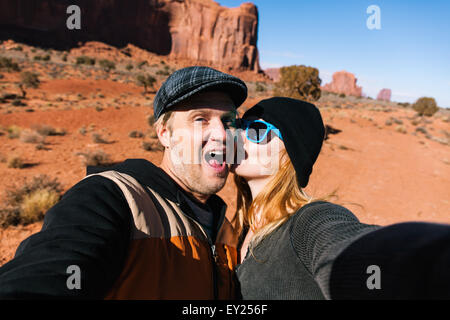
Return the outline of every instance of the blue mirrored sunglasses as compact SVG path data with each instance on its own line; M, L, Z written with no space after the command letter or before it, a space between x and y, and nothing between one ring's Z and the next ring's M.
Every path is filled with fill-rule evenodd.
M259 143L263 141L271 130L283 141L281 133L275 126L265 121L261 120L252 120L240 119L241 128L245 130L246 134L246 138L250 141L255 143Z

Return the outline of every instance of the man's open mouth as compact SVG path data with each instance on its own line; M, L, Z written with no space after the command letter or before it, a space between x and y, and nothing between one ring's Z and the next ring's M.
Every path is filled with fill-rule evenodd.
M211 167L217 171L222 171L225 167L226 166L225 159L225 152L222 150L212 150L205 152L204 158L206 163Z

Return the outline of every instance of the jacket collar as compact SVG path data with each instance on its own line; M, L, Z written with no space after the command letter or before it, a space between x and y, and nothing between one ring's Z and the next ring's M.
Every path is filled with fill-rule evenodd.
M216 226L219 229L224 219L227 206L223 200L218 195L211 195L207 201L206 206L200 202L191 195L184 191L166 172L149 161L144 159L127 159L125 161L112 166L107 167L89 166L87 168L87 175L100 172L112 170L131 175L140 183L151 188L163 197L179 205L182 210L190 215L191 210L181 193L182 193L191 199L197 205L213 212L218 219Z

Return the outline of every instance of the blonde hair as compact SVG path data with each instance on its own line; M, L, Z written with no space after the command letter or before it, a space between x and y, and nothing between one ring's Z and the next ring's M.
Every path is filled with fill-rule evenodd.
M280 151L280 166L278 171L258 195L253 200L248 183L245 179L235 174L234 180L238 190L237 197L237 207L234 221L239 232L241 234L246 226L254 232L249 249L253 255L252 248L256 245L290 218L300 208L309 203L317 201L328 201L333 197L337 197L336 193L337 189L325 197L314 198L306 194L303 189L298 186L295 170L285 149ZM257 212L261 212L261 223L255 221Z

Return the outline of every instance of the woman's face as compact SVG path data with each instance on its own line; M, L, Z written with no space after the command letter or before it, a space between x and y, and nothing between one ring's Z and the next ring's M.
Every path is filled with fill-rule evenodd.
M273 130L269 132L264 140L259 143L252 142L247 138L246 129L238 130L237 151L236 149L237 159L230 169L232 172L244 178L248 181L254 179L258 179L268 177L276 173L279 168L279 154L285 147L283 142ZM265 120L254 117L249 117L245 120ZM261 134L264 132L262 131L257 132ZM249 131L254 129L249 128Z

